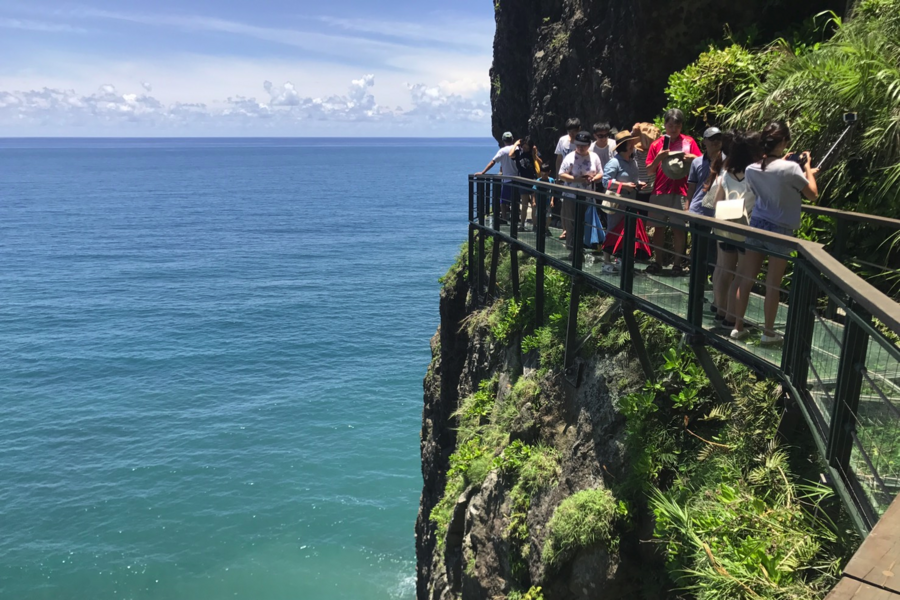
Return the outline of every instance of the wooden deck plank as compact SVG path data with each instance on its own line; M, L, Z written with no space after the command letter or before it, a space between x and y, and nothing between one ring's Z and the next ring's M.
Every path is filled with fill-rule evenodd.
M894 593L880 588L874 587L862 582L857 581L853 579L844 577L838 584L829 594L825 600L896 600L900 599L900 595Z
M900 496L893 502L848 564L844 573L858 580L870 582L874 585L889 589L900 596Z

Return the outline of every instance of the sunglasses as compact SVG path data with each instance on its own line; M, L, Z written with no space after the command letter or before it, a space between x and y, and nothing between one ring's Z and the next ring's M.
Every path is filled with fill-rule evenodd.
M594 133L594 136L600 138L608 138L609 136L609 132L605 132L607 133Z

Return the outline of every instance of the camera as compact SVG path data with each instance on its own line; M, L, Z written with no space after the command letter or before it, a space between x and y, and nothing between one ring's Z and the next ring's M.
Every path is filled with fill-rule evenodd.
M795 162L802 168L806 167L805 166L807 161L807 157L803 154L794 152L787 155L783 158L790 161Z
M857 122L858 116L857 112L848 112L843 114L843 121L848 124L853 124Z

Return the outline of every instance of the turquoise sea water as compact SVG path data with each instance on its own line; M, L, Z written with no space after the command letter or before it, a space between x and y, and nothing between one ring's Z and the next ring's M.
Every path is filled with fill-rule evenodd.
M465 235L465 173L480 169L497 149L491 140L0 140L0 599L273 599L408 598L414 597L414 524L421 485L418 442L423 378L429 359L429 340L438 322L438 277L447 269Z

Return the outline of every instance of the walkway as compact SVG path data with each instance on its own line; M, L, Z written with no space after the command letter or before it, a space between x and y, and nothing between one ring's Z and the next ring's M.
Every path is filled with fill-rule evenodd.
M825 600L900 600L900 498L897 498L865 540L845 569L841 580Z
M586 285L619 299L627 323L633 310L644 312L685 333L712 381L724 395L728 393L705 348L711 347L781 382L796 408L785 415L786 424L794 413L805 420L826 463L827 474L863 536L873 528L900 491L900 350L896 344L900 330L900 306L841 264L820 245L668 209L659 209L660 216L690 233L690 275L648 275L629 253L622 257L620 274L604 274L600 264L583 259L582 244L585 212L605 199L617 203L604 211L625 216L625 248L631 245L638 210L646 208L646 204L582 190L575 201L576 213L571 233L576 252L566 248L555 229L548 238L497 223L489 225L489 215L500 215L500 178L492 176L469 176L470 274L477 289L491 296L495 290L494 270L485 268L488 258L495 266L502 243L536 258L538 283L535 300L538 327L543 323L543 270L550 267L572 276L566 365L574 364L579 289ZM782 346L761 346L757 327L747 339L736 343L715 326L709 307L713 300L706 274L706 256L711 240L722 240L722 230L786 246L789 275L784 280L774 328L785 337ZM542 198L559 197L572 189L513 178L513 197L536 190ZM764 286L757 284L745 319L752 325L763 321ZM636 327L631 327L633 344L649 376L654 375ZM541 232L548 217L545 203L539 200L534 229ZM518 294L517 251L513 253L513 291ZM878 224L900 230L900 221L878 218ZM485 252L485 236L494 237L493 253L489 258ZM518 202L513 201L508 218L514 224L518 219ZM829 217L841 217L839 211L827 211ZM648 229L656 223L644 217Z

